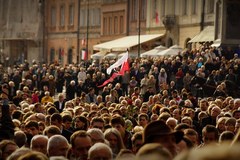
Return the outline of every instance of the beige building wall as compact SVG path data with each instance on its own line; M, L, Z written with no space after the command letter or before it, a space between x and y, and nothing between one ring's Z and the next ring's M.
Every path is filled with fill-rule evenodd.
M183 47L185 47L187 42L187 39L188 41L190 37L190 39L192 38L197 34L195 33L199 33L200 31L200 26L191 26L189 27L180 27L179 30L179 43L180 41L179 45Z
M146 23L147 29L147 33L151 34L154 33L166 33L166 42L168 38L172 38L174 44L179 44L183 49L186 45L186 41L192 38L200 32L201 28L201 20L202 8L203 0L195 0L195 9L194 6L193 0L157 0L155 1L148 1L147 10L147 18ZM214 25L214 6L215 0L205 0L204 17L204 27L211 25ZM163 23L164 19L168 16L175 16L175 25L170 29L172 30L167 31ZM156 10L159 16L160 23L156 23L156 18L152 10Z

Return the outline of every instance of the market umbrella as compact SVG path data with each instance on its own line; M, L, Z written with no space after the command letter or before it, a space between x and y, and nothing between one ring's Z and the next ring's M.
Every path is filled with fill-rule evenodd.
M179 52L182 52L183 49L179 46L178 45L174 45L169 48L158 53L159 56L173 56L178 55Z
M149 57L147 56L151 57L155 57L160 55L157 54L162 51L167 49L167 47L161 45L157 47L156 47L153 49L148 51L141 54L141 57Z

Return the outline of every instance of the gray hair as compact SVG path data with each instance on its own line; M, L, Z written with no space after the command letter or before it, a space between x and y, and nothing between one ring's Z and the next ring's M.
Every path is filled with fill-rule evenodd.
M16 160L21 156L26 154L32 151L31 149L24 147L20 148L19 148L12 153L7 159L8 160Z
M98 137L97 139L100 139L104 141L105 137L104 139L104 135L102 131L103 130L101 130L98 128L92 128L88 130L87 133L91 138L93 135L94 135Z
M47 146L47 151L49 152L50 149L55 148L55 146L57 146L62 142L64 142L68 144L68 141L64 136L60 135L53 135L53 136L49 138Z
M30 145L31 150L32 148L32 143L36 140L40 138L42 138L48 141L48 137L44 135L35 135L31 140Z
M98 151L103 149L107 151L111 156L111 160L113 156L113 154L112 149L107 145L103 143L96 143L89 149L88 154L88 159L91 159L94 154L94 151Z

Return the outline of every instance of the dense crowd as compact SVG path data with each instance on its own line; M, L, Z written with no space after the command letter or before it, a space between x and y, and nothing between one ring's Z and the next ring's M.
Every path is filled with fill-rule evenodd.
M30 65L28 61L5 68L0 64L1 95L0 132L0 156L2 160L51 159L89 160L134 159L162 159L166 160L177 159L192 159L196 154L200 160L211 156L215 153L222 152L221 158L232 153L227 158L239 157L239 152L233 148L238 148L240 120L240 95L238 91L240 87L240 50L231 50L230 47L224 50L217 48L203 46L198 49L184 51L175 56L165 57L129 58L130 70L112 80L104 86L100 86L121 68L119 67L114 69L109 76L106 72L107 68L114 63L117 59L107 59L82 61L78 64L68 64L64 66L56 62L49 64L39 64L34 61Z

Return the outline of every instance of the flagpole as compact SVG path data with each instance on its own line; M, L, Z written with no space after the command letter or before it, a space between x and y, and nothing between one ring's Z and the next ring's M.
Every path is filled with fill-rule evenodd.
M89 39L89 0L87 0L87 31L86 40L87 38L86 43L86 53L88 58L88 53L89 55L88 50L89 43L88 45Z
M140 16L140 12L141 12L140 8L141 4L140 5L141 1L142 0L138 0L138 57L140 57L140 41L141 29Z

